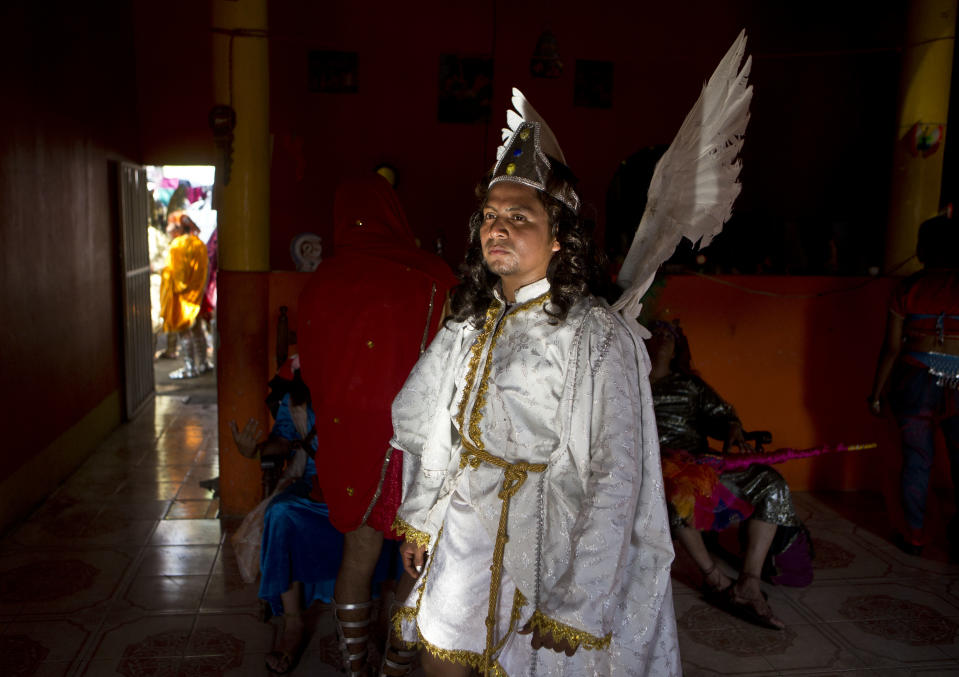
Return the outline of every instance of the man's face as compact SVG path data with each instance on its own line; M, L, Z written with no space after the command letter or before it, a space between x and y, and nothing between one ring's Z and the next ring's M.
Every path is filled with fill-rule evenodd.
M482 209L482 224L479 231L484 259L488 268L502 279L504 291L513 290L546 277L547 268L554 253L560 249L560 245L552 233L547 213L533 188L518 183L503 181L493 186Z

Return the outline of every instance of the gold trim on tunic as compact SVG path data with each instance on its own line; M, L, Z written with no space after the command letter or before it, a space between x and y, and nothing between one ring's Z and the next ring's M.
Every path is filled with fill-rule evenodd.
M608 648L611 640L611 632L602 638L550 618L536 609L530 621L530 626L542 633L550 633L558 641L566 640L574 650L581 648L591 650Z
M392 524L392 530L399 535L403 537L408 541L420 547L428 547L431 539L430 534L415 528L405 521L397 517Z

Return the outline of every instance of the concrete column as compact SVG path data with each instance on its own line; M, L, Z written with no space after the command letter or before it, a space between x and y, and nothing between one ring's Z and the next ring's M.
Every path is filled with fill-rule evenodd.
M885 266L887 270L897 265L914 253L918 228L922 221L936 215L939 208L945 142L948 142L948 132L937 151L928 157L915 157L910 151L910 132L916 122L945 126L947 119L956 24L957 0L911 0L901 70L897 131L886 241ZM919 269L920 264L914 260L897 271L896 275L905 275Z
M241 428L250 417L258 419L264 431L271 424L264 401L269 378L268 333L273 323L268 316L269 219L270 199L269 72L267 32L267 0L212 0L214 85L217 104L231 106L236 112L230 184L222 185L223 175L217 175L218 239L218 330L221 344L218 353L218 415L221 510L226 515L243 515L261 499L259 464L240 456L233 443L229 422L234 419Z

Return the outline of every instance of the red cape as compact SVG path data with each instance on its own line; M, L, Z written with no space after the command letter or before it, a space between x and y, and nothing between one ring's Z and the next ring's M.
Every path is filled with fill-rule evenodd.
M373 500L392 433L391 404L418 358L425 333L429 343L439 327L447 292L458 282L442 259L418 249L396 194L383 177L374 177L346 182L338 188L334 207L336 255L321 264L299 297L298 348L303 379L311 390L318 444L316 459L318 484L329 507L331 523L342 532L357 529Z

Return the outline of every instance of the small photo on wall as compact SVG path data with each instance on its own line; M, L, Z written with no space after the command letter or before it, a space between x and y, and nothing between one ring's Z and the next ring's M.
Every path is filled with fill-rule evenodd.
M469 57L451 54L442 54L439 61L438 94L438 121L449 123L480 123L489 121L491 114L492 82L493 76L493 59L486 57Z
M315 50L308 53L309 92L336 93L358 93L358 53L354 52Z
M603 108L612 108L613 84L613 62L607 61L585 60L577 60L575 69L574 90L574 105L580 107Z

